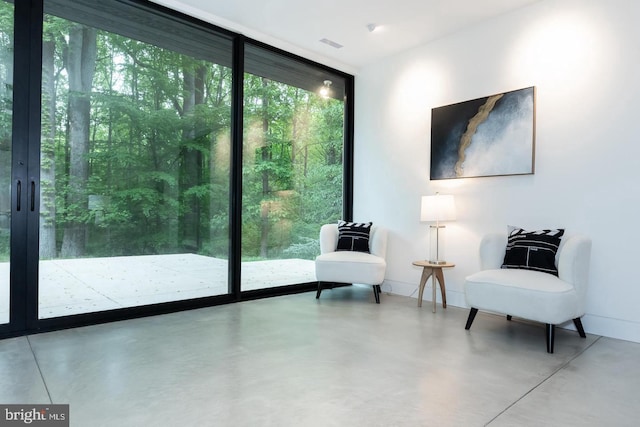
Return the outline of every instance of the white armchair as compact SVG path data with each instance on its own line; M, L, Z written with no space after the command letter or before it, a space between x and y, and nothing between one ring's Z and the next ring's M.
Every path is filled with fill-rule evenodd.
M320 297L322 289L333 287L334 283L359 284L372 285L376 302L380 304L381 285L384 279L386 267L387 230L373 225L370 231L369 242L370 253L350 251L336 251L339 235L337 224L326 224L321 227L320 234L320 246L321 254L315 259L315 268L318 285L316 300Z
M588 281L589 263L591 248L591 240L585 236L573 235L563 237L556 256L558 276L542 272L519 269L500 269L505 253L508 236L501 234L490 234L483 238L480 245L481 271L466 277L464 288L466 301L471 308L465 328L469 331L478 310L483 310L506 314L509 321L514 316L546 324L547 353L553 353L555 325L572 320L581 337L586 337L580 317L584 315L586 291Z

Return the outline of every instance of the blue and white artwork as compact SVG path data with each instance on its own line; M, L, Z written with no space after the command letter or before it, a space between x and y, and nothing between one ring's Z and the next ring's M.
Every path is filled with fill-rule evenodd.
M535 86L522 89L432 109L431 152L430 178L434 180L472 177L529 174L534 173L535 111Z

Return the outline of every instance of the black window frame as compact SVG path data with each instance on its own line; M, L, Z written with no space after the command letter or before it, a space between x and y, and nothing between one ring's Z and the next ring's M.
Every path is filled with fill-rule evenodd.
M132 8L151 17L171 20L187 26L195 32L213 33L231 40L232 96L231 119L231 134L232 138L229 213L230 260L229 265L229 294L44 319L38 319L38 231L39 198L36 191L36 210L31 216L15 215L12 208L10 273L11 277L10 323L0 326L0 339L9 337L162 314L217 305L315 290L315 282L242 292L240 288L241 213L242 207L243 81L246 65L252 73L266 73L270 78L310 90L319 78L339 81L337 93L344 93L343 189L343 219L351 221L353 210L354 93L354 76L333 68L244 36L147 0L113 0L113 5ZM78 16L93 13L90 6L104 3L98 0L21 0L14 3L14 100L12 162L12 182L33 180L39 182L39 156L33 156L40 151L40 112L43 16L49 5L67 5ZM245 46L254 46L277 54L299 66L292 80L280 80L277 74L278 64L244 64ZM14 184L12 190L12 203L16 203L18 195ZM102 20L104 29L118 21L114 20ZM175 43L170 33L162 43ZM216 55L215 46L209 46L211 55ZM196 56L200 51L196 49L188 54ZM25 204L27 195L23 193L21 201ZM309 76L310 82L304 82L304 76ZM136 35L138 39L148 36Z

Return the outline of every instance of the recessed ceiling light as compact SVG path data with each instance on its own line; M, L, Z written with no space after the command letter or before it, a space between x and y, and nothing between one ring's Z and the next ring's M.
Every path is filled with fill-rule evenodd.
M344 46L340 44L331 40L324 38L319 41L337 49L339 49L343 47Z

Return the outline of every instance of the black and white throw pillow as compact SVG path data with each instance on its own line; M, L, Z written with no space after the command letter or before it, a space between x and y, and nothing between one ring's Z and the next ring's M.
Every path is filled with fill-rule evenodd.
M338 223L339 239L338 237L337 251L356 251L369 253L369 239L372 222L360 223L340 221Z
M510 268L534 270L548 273L558 276L558 271L555 262L555 258L560 245L561 239L564 233L564 229L551 229L531 231L527 231L521 228L509 226L508 240L502 268Z

